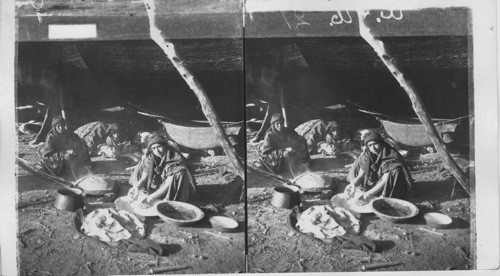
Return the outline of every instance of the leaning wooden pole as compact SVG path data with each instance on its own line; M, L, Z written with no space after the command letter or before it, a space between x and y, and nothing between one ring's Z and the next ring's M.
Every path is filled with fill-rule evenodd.
M211 102L204 91L201 85L194 76L184 64L177 54L174 45L166 35L159 28L156 23L156 8L154 0L144 0L149 20L150 28L150 36L164 52L182 77L197 97L202 107L202 110L208 121L214 130L219 141L223 149L240 177L244 180L244 170L242 165L235 152L231 146L228 138L215 111Z
M443 160L449 169L467 193L470 194L470 188L469 183L465 174L457 165L447 150L432 121L426 110L418 93L411 83L407 81L404 75L394 62L384 45L382 41L375 36L365 22L366 16L370 13L366 11L357 11L358 16L360 32L361 37L367 41L372 47L409 97L412 103L413 108L422 123L426 129L429 136L438 153L442 156Z
M280 93L280 97L281 111L283 116L284 122L284 127L288 127L288 119L286 111L284 96L283 87L281 83L279 85Z

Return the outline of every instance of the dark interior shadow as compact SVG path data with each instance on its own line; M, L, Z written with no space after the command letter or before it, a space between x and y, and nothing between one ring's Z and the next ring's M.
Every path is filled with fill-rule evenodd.
M380 252L379 253L391 250L395 245L395 242L393 241L388 240L386 241L373 240L376 246L376 252Z
M180 245L176 244L160 244L160 248L161 247L163 252L163 256L167 256L175 254L181 251L182 249L182 247Z

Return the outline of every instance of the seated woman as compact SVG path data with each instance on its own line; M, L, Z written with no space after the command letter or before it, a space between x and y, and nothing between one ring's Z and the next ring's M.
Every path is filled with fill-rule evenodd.
M117 124L110 124L107 129L106 132L107 137L105 143L98 146L100 154L104 155L105 157L112 158L121 158L126 157L131 159L132 161L137 162L140 160L142 154L140 146L135 144L132 142L127 140L123 134L121 127Z
M38 153L42 160L41 163L42 167L47 170L56 175L68 175L72 176L76 179L90 173L90 160L88 150L85 142L74 133L66 129L66 121L60 116L55 116L52 121L52 128L48 134L45 143L39 148Z
M283 126L284 121L281 114L274 114L271 119L271 128L268 130L262 143L258 150L261 161L268 169L275 173L282 171L283 168L290 169L293 174L296 170L306 170L308 167L308 163L310 160L305 139L292 130Z
M195 179L188 166L187 162L178 149L174 147L174 144L169 144L162 136L152 136L148 142L148 150L145 156L135 168L129 179L129 183L133 186L129 191L129 196L134 200L138 199L139 194L145 195L144 203L151 203L154 199L186 202L192 199L196 194L196 184Z
M97 156L99 151L98 146L104 143L106 138L106 126L103 122L99 121L93 121L95 122L90 122L83 125L76 129L74 132L86 143L90 156Z
M359 143L353 141L353 139L349 139L341 130L337 122L331 121L326 127L326 133L324 141L320 141L317 145L318 152L336 157L341 153L348 151L352 151L354 153L358 155L360 154L360 148Z
M367 148L356 161L349 172L350 178L350 184L346 187L345 191L349 196L353 196L357 187L364 191L358 199L365 200L374 196L389 197L403 199L406 195L407 190L411 190L413 182L410 172L404 161L403 157L393 148L384 141L380 134L375 132L371 132L362 140Z
M315 154L320 153L336 157L339 154L346 151L353 151L356 155L360 154L360 148L359 143L354 142L353 139L349 139L341 129L336 121L332 121L327 124L321 119L316 119L303 123L294 130L306 140L308 150L309 154Z
M305 139L307 146L309 154L313 154L318 153L317 144L325 139L326 131L326 126L325 122L321 119L315 119L307 121L301 124L295 128L295 132L296 132Z

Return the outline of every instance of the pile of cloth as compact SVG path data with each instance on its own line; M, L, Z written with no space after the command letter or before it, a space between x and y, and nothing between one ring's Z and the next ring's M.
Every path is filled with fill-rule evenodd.
M142 239L145 235L145 227L136 216L124 210L116 210L111 208L95 209L85 217L82 222L81 230L85 235L98 237L100 240L109 244L114 244L121 240L130 239Z
M353 236L360 234L360 221L350 212L344 208L327 205L320 205L311 207L304 211L297 219L296 228L301 232L306 234L310 233L315 237L321 239L332 239L338 236L342 236L346 235Z

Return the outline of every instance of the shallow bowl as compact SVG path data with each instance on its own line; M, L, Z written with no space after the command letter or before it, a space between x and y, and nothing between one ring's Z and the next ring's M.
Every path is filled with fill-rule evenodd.
M380 218L387 221L398 223L406 221L414 217L419 213L419 209L413 204L407 201L399 199L389 198L379 198L371 201L372 208L375 214Z
M452 223L452 219L448 216L440 213L431 212L425 214L424 217L428 225L434 228L441 229L446 228Z
M159 217L167 223L172 225L181 226L188 226L193 224L203 219L204 215L203 211L197 207L191 204L182 202L172 201L165 201L158 204L156 208L158 212Z
M232 232L236 230L238 226L238 222L235 220L228 217L222 216L212 216L209 220L211 224L214 229L220 232Z

